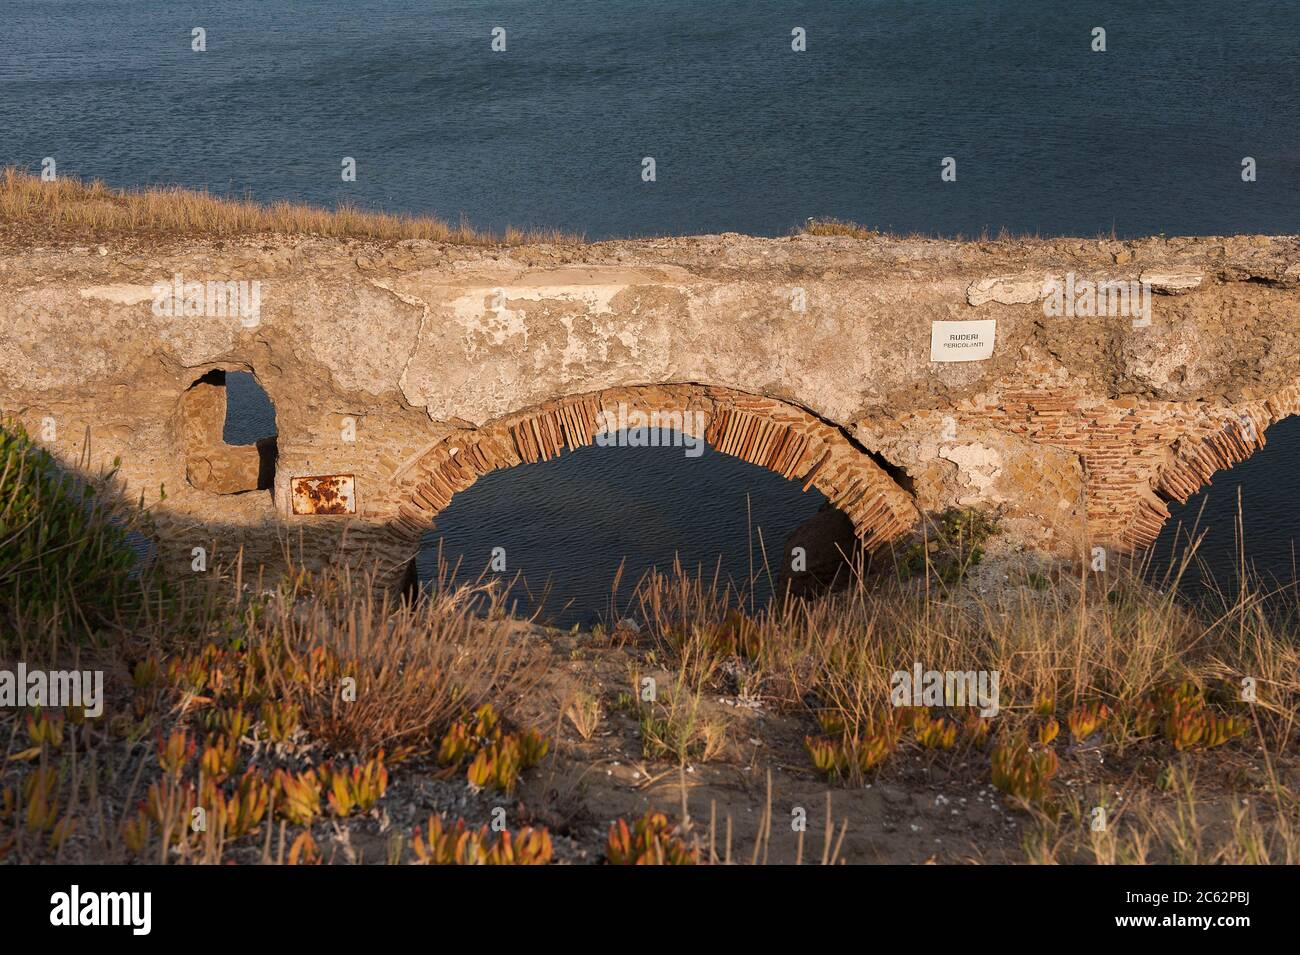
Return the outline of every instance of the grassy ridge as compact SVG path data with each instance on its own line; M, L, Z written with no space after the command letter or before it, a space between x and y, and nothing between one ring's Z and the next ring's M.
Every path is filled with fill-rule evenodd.
M463 222L455 226L437 218L372 212L345 205L334 210L286 202L263 205L252 201L219 197L204 191L172 187L152 187L132 190L114 189L97 180L87 183L66 176L49 183L11 166L0 173L0 226L55 237L63 235L97 241L117 235L220 238L272 233L391 241L417 239L477 246L512 245L542 242L576 244L582 239L553 230L522 230L510 227L501 235L475 229Z

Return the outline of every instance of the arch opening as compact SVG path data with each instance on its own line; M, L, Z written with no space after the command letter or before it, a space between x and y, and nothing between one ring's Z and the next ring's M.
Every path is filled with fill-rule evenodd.
M634 585L651 569L670 574L675 567L729 591L733 601L760 607L780 588L785 538L825 506L824 496L702 443L693 457L672 438L653 445L622 440L621 431L610 444L583 447L535 465L488 473L441 511L422 539L417 566L418 584L425 589L453 579L461 583L487 577L512 586L511 596L525 612L539 611L543 621L560 626L617 620L624 612Z
M1241 435L1216 436L1211 443L1195 445L1185 453L1200 469L1196 486L1182 485L1178 494L1169 494L1168 515L1150 547L1150 574L1158 580L1177 568L1193 540L1200 542L1179 583L1182 593L1197 600L1219 593L1236 595L1245 575L1245 585L1271 589L1292 588L1296 585L1300 538L1300 473L1291 464L1300 445L1300 415L1288 415L1268 427L1249 448L1242 448ZM1233 448L1232 459L1210 455L1214 447ZM1176 473L1183 473L1189 466L1184 464Z
M493 471L527 463L547 462L596 443L620 444L619 433L656 421L682 422L681 429L669 428L673 435L658 443L688 453L701 436L713 452L771 470L797 491L816 490L809 517L822 501L843 513L868 552L909 532L920 516L910 496L884 469L839 430L801 408L777 400L712 386L684 384L610 389L551 402L448 437L409 465L396 487L396 514L387 524L391 532L415 546L453 498ZM768 540L775 575L783 541ZM639 442L622 438L622 447L635 447Z

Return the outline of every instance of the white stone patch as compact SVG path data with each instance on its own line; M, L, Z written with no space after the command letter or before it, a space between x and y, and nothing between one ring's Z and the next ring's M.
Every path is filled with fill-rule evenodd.
M564 366L575 365L581 365L587 362L590 358L589 350L586 343L580 338L574 335L574 319L570 316L562 316L560 320L566 331L566 339L565 346L561 361Z
M1050 277L1040 273L1022 273L1018 275L986 278L972 283L967 289L967 299L969 304L976 307L992 302L1009 305L1020 304L1029 304L1039 301L1043 296L1043 287Z
M962 496L957 502L960 507L990 499L989 491L1002 472L1002 458L996 450L979 443L973 443L940 449L940 456L958 466L961 483L970 489L971 493Z
M1178 272L1168 271L1147 271L1140 274L1140 281L1149 285L1154 290L1159 292L1172 293L1194 289L1200 285L1204 277L1202 273L1191 271Z
M450 303L454 317L463 322L481 317L487 310L485 304L498 292L506 302L512 300L541 301L551 300L579 303L592 315L608 314L613 311L611 304L613 298L630 286L623 284L605 285L509 285L474 287L465 290ZM499 312L512 312L507 308L503 307Z
M153 302L155 295L153 285L116 284L103 286L91 286L78 291L83 300L95 299L121 305L135 305L144 302Z
M579 304L589 315L613 314L612 299L629 286L624 284L581 285L577 284L551 285L516 285L478 286L465 289L448 303L452 315L471 335L480 334L498 346L515 336L522 336L526 346L528 333L525 310L507 307L510 301L555 301ZM494 299L502 303L496 308L490 307Z
M1135 335L1132 350L1125 348L1124 363L1125 375L1148 386L1161 389L1175 387L1176 376L1185 373L1189 367L1195 364L1195 358L1202 345L1198 333L1189 329L1171 340L1165 336L1148 340Z

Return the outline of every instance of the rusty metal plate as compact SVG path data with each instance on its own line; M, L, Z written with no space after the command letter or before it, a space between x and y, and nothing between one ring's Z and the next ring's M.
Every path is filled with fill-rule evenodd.
M292 478L292 513L299 515L355 514L354 475L348 474L300 477Z

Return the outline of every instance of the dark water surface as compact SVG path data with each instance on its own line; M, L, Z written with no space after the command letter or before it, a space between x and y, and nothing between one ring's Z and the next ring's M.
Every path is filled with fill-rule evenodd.
M103 178L112 185L179 184L233 194L468 218L477 226L538 225L601 236L733 231L780 235L811 216L850 218L875 227L927 233L1152 234L1295 233L1300 212L1300 3L1201 1L1128 3L918 0L837 2L593 0L440 3L433 0L186 2L55 1L5 5L0 33L0 162L34 168L53 155L61 173ZM586 613L604 609L612 572L624 556L638 568L682 556L748 576L752 525L762 527L771 551L818 504L768 473L712 453L687 460L678 449L591 449L559 462L493 475L455 500L438 529L476 572L495 545L536 584L551 576ZM1204 552L1217 572L1231 569L1238 486L1245 506L1247 553L1264 572L1293 581L1291 551L1300 529L1300 430L1292 420L1270 431L1267 451L1215 481L1202 522L1212 529ZM235 428L257 433L255 409L237 404ZM958 182L940 183L940 160L957 158ZM807 29L808 52L790 52L793 27ZM342 157L357 159L358 181L341 182ZM1256 159L1258 182L1240 181L1242 157ZM1107 53L1089 50L1094 26L1107 30ZM506 27L508 51L491 52L491 30ZM207 30L207 53L189 49L194 27ZM640 181L644 156L657 160L657 182Z

